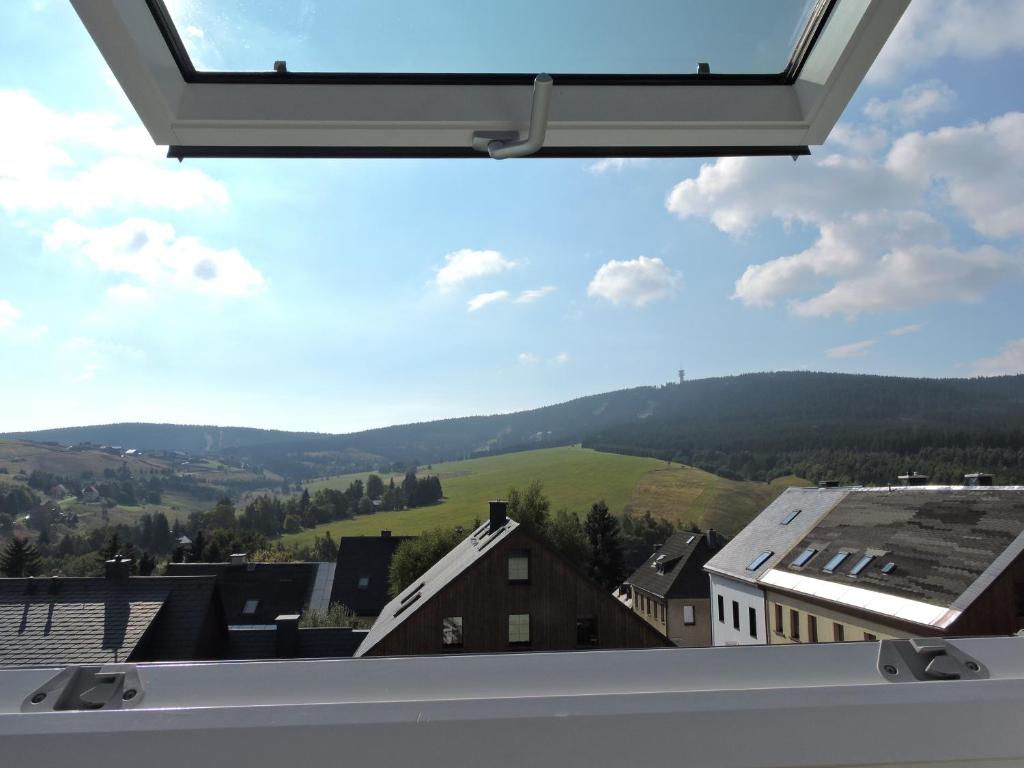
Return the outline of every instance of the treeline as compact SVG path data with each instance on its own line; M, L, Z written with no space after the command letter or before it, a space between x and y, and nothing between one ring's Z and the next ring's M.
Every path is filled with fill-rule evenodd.
M126 463L122 462L121 467L116 470L107 467L99 478L91 471L85 471L76 477L60 475L35 468L27 477L28 486L43 493L49 493L57 486L63 486L68 493L81 500L85 497L87 488L94 487L100 497L121 505L134 506L145 503L160 504L162 498L163 480L160 476L153 474L145 478L137 477L131 472Z

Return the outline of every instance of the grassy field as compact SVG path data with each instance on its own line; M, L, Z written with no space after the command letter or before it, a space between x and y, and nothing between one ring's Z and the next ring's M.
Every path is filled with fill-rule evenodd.
M380 513L332 523L283 537L285 542L308 543L329 529L334 537L378 534L384 528L398 535L411 535L436 526L471 526L475 518L486 519L488 499L504 496L510 487L523 487L535 480L541 481L554 510L565 508L585 514L594 501L603 498L616 515L628 510L640 515L646 510L679 524L693 520L704 527L711 526L731 536L788 485L802 482L794 478L768 484L730 481L699 470L653 459L597 452L577 446L537 450L435 465L418 473L439 475L447 498L441 504L424 508ZM311 493L326 487L344 489L354 479L366 480L368 472L322 479L307 484Z

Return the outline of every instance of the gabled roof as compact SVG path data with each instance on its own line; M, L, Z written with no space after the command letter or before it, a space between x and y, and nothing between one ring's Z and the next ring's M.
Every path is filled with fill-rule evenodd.
M503 526L492 532L489 521L484 523L458 544L425 573L386 605L357 651L355 656L362 656L462 573L485 555L495 544L509 536L520 525L509 517Z
M705 564L706 571L754 584L759 576L775 566L794 545L830 510L850 492L848 488L815 488L788 488L756 517L719 552ZM747 570L763 553L772 553L754 570Z
M141 660L191 660L198 655L214 601L215 579L208 577L182 579L162 577L134 577L122 580L102 578L55 578L51 579L0 579L0 666L35 666L108 663Z
M1024 487L914 487L854 489L810 530L762 578L762 583L901 619L943 628L948 627L1002 572L1024 549ZM817 552L802 568L791 564L798 554L811 548ZM839 552L849 553L830 574L822 569ZM856 574L850 572L866 556L874 557ZM888 574L881 570L889 563L895 564Z
M696 531L677 531L636 570L627 578L626 583L661 598L706 597L709 591L708 579L701 569L705 561L722 546L722 538L713 532L703 533ZM709 535L713 541L709 544Z
M168 576L216 576L227 625L273 625L277 616L284 614L300 614L308 607L317 573L317 563L309 562L265 563L246 563L236 564L224 562L220 563L193 563L169 564L167 571ZM244 608L252 601L256 601L255 612L246 613Z
M390 536L347 536L340 539L338 558L330 600L345 605L360 616L378 616L389 601L388 586L390 564L395 551L400 544L412 537ZM362 578L367 579L365 588L358 587Z

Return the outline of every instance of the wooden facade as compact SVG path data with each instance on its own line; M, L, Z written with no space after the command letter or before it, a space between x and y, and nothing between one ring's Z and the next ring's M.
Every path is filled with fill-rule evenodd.
M374 656L535 651L664 647L671 644L654 629L547 545L518 527L417 609L365 653ZM509 582L508 556L515 551L529 552L529 579L523 582ZM525 644L509 644L509 616L529 614L530 642ZM445 646L441 637L444 618L462 617L462 647ZM595 642L577 643L577 619L596 622Z

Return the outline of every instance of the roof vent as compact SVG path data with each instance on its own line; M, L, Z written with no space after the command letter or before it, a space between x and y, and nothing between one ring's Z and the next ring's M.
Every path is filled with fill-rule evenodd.
M994 477L990 474L977 472L964 475L964 485L969 487L988 486L994 486Z
M928 485L929 477L926 475L919 474L915 471L911 471L909 474L898 476L899 484L906 487L913 486L924 486Z
M505 525L507 521L507 502L500 500L494 500L489 503L490 510L489 529L489 533L493 533Z
M106 579L113 580L127 580L131 572L132 560L119 554L113 558L104 562L104 574Z

